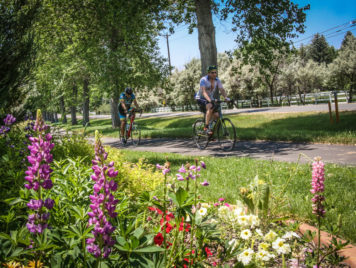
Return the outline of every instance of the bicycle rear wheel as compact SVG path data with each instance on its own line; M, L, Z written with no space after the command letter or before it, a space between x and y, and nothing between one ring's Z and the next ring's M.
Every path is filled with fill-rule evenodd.
M131 138L130 136L132 144L136 146L139 145L141 138L141 131L138 125L134 123L133 122L131 133Z
M236 141L236 130L233 124L230 119L226 118L225 118L220 121L218 128L217 134L219 143L221 148L225 151L229 151L233 149L235 145Z
M196 144L199 149L204 149L207 147L209 140L209 138L204 131L204 124L205 124L203 119L197 119L194 124L193 127L193 137Z

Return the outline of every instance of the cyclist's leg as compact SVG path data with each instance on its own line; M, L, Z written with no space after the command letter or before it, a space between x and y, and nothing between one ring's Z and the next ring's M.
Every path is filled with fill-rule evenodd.
M125 113L121 113L119 110L120 126L120 130L122 141L125 142L125 136L124 138L125 133L126 121L126 115Z

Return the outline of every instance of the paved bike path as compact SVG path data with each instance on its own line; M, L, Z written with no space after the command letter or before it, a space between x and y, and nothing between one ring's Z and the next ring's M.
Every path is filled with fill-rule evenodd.
M248 157L258 159L279 161L294 162L300 161L302 163L308 162L308 157L312 159L317 156L322 157L323 161L327 163L332 163L351 166L356 166L356 146L350 145L337 145L319 144L299 143L283 142L261 141L238 141L232 151L226 152L220 149L217 141L212 141L205 150L199 150L192 139L171 139L167 138L149 139L143 139L139 146L134 146L129 143L123 146L118 138L102 138L102 142L107 145L117 148L139 151L145 151L163 153L174 153L195 156L236 157Z

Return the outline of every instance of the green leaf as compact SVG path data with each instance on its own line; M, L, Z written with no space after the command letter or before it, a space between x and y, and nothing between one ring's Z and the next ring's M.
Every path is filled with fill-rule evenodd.
M132 252L139 253L150 253L161 252L165 251L164 248L159 247L155 246L148 246L148 247L137 249L132 251Z
M176 193L176 199L179 206L181 207L187 199L188 195L188 192L181 187L180 186Z

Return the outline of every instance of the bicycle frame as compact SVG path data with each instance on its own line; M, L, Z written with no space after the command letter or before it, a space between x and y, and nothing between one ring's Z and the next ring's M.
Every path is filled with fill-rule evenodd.
M130 122L129 127L127 131L127 138L129 138L131 136L132 126L135 119L135 111L132 111L130 116L129 116L130 118Z

